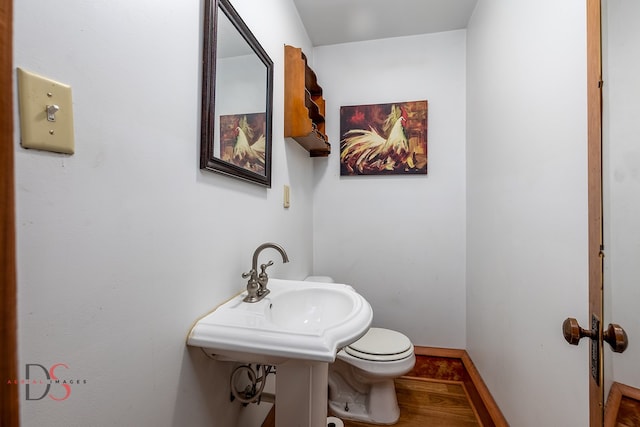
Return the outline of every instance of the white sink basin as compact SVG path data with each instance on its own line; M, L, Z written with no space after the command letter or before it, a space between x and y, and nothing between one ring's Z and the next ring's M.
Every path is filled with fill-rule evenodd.
M198 321L191 331L187 343L191 346L199 346L220 357L243 362L278 364L290 359L334 362L338 349L355 341L365 334L371 324L372 310L368 302L349 285L341 284L274 279L270 279L268 285L271 292L261 301L254 303L242 302L246 292L241 293Z
M268 320L284 330L302 332L320 332L345 322L356 308L358 300L349 289L340 289L320 287L308 287L284 291L271 299L271 303L266 311Z

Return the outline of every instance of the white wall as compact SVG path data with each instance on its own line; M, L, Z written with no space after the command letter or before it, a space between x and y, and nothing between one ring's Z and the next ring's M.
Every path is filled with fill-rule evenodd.
M637 364L640 359L640 344L636 337L640 336L640 317L636 304L640 299L640 289L637 284L640 273L640 265L637 261L640 256L640 229L638 221L640 210L640 153L638 139L640 124L637 119L638 108L637 100L640 95L640 85L637 78L640 67L640 59L635 53L640 42L640 29L637 24L640 13L640 2L603 1L603 10L603 109L604 118L603 129L604 221L605 271L604 284L605 318L603 324L616 323L623 327L630 338L628 347L623 354L614 354L606 344L604 354L606 387L604 396L608 395L610 383L614 381L640 388L640 371Z
M426 35L328 46L315 48L313 65L327 101L327 133L333 148L329 158L315 160L316 185L314 195L314 270L316 274L327 274L342 282L350 283L369 300L374 310L374 325L392 328L407 334L416 345L465 348L465 30ZM339 171L340 138L339 113L341 106L423 100L428 100L428 174L420 176L377 176L341 177Z
M468 27L467 53L467 346L471 357L508 420L513 426L588 426L588 353L586 339L577 348L568 345L562 338L561 323L567 316L577 317L582 325L589 324L586 309L588 303L586 123L586 9L584 1L544 1L480 0Z
M47 366L64 362L69 368L55 371L66 378L87 380L87 384L75 385L68 400L21 401L23 425L118 425L233 426L241 405L228 403L230 365L208 361L199 350L185 348L187 334L194 320L245 287L240 274L249 269L253 250L264 241L277 241L287 249L292 263L281 266L276 253L262 255L277 261L271 273L278 277L303 278L312 271L312 159L296 144L282 139L283 45L286 41L309 49L309 41L290 0L273 0L267 3L239 0L233 2L275 63L274 111L273 186L271 190L199 170L200 91L203 2L167 2L118 0L53 2L30 0L15 2L15 65L72 85L74 102L76 154L69 156L21 149L16 139L19 353L21 371L28 362ZM291 184L291 209L282 209L282 185ZM50 390L53 396L65 395L60 385Z

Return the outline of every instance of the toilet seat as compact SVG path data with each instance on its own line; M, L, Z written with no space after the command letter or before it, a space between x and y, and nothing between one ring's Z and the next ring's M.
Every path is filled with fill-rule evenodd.
M346 353L356 358L370 361L389 362L404 359L413 355L413 346L408 337L396 331L380 328L370 328L364 336L344 349Z

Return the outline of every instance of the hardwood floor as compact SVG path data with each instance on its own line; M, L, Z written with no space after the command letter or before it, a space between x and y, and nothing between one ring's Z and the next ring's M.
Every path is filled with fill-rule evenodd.
M470 375L461 359L457 357L426 356L417 354L415 368L406 375L396 380L396 391L401 413L400 419L394 427L469 427L476 426L491 427L496 426L472 380ZM344 420L345 427L373 427L377 425ZM273 409L261 427L275 427Z
M480 426L476 413L469 399L463 383L455 381L435 380L420 378L404 377L396 380L396 388L401 414L396 427L473 427ZM376 425L344 420L345 427L367 427Z
M606 404L604 423L604 427L627 427L640 426L640 389L623 384L615 382L612 385Z

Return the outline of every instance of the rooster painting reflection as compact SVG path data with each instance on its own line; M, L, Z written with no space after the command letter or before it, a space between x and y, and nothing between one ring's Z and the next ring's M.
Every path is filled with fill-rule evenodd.
M221 137L220 147L221 151L221 159L225 161L236 165L248 170L261 174L265 173L265 113L256 113L254 114L232 115L224 115L220 117Z
M426 174L427 168L427 101L414 101L416 102L341 107L341 134L340 151L341 175L410 174Z

